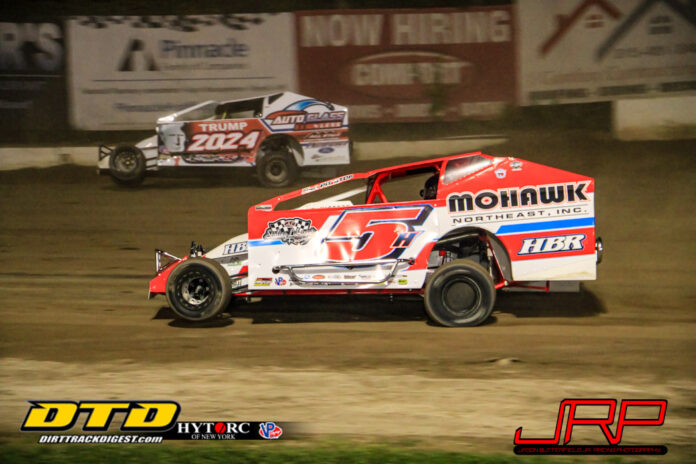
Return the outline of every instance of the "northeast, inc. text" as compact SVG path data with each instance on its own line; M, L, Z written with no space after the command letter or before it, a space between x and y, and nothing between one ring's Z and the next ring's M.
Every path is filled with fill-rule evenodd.
M551 207L517 211L489 213L485 214L477 213L452 217L451 221L453 225L463 224L486 223L494 223L525 220L542 219L547 218L562 217L585 216L589 214L588 206L572 206L570 207Z

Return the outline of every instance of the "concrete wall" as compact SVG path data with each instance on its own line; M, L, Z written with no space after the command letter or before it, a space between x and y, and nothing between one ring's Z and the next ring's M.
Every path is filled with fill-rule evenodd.
M623 100L613 101L613 130L616 137L621 140L659 140L696 138L696 96L675 96L658 98Z

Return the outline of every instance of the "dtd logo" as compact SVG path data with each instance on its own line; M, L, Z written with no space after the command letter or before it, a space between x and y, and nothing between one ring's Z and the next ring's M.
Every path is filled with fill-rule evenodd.
M29 401L31 406L21 427L21 431L63 431L71 429L76 423L81 412L87 412L87 418L81 430L85 431L107 431L116 413L125 413L125 417L121 426L120 431L164 431L173 426L180 412L180 405L173 401L131 401L121 402L99 401L83 401L79 403L71 401Z

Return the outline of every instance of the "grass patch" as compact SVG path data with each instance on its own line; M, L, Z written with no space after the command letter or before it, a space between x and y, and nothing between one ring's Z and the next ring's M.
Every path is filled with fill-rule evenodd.
M429 464L514 463L534 463L569 462L550 458L536 457L521 457L513 455L510 448L510 455L496 454L479 454L436 450L389 444L368 444L344 440L330 440L302 442L290 441L254 443L229 442L219 443L202 442L168 443L152 445L41 445L24 440L0 443L0 462L10 463L55 464L69 464L85 462L101 464L144 462L165 462L169 464L198 462L207 463L255 463L352 464L365 463L386 464L425 463ZM612 458L611 462L619 462Z

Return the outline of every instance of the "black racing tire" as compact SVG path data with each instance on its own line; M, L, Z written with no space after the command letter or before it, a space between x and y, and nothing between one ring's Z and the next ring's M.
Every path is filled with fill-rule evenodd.
M179 317L191 321L206 321L215 317L228 307L231 297L231 289L229 276L218 262L205 258L190 258L177 266L168 277L166 288L166 296L170 306Z
M140 149L136 147L125 145L119 145L113 151L109 157L109 173L113 181L120 186L133 187L139 186L143 181L145 177L146 167L146 160Z
M426 285L424 297L426 311L431 319L438 324L449 327L456 327L475 326L481 324L488 319L494 307L496 294L494 283L488 271L478 263L464 259L460 259L449 262L437 269Z
M256 164L257 174L262 185L266 187L275 188L285 187L290 185L296 181L299 175L299 168L293 155L292 151L288 149L287 151L272 151L264 154Z

